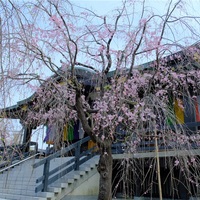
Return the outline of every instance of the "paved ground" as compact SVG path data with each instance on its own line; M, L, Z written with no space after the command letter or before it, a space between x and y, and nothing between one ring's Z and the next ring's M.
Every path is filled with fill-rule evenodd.
M64 197L66 198L62 200L97 200L97 196L68 196L66 197ZM122 199L115 198L115 199L112 200L124 200L126 199Z
M70 195L66 197L62 200L97 200L97 196L72 196L71 197Z
M68 196L64 199L62 200L97 200L97 196ZM149 198L135 197L134 200L159 200L159 198ZM112 200L126 200L123 198L115 198ZM163 199L166 200L172 200L170 199ZM133 200L131 199L125 199L128 200Z

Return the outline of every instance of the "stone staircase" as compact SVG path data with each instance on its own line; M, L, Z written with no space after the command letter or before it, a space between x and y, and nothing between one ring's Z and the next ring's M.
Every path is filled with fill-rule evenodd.
M41 192L35 193L36 179L43 174L43 168L39 167L35 169L33 169L32 165L41 159L31 159L24 162L14 167L7 170L0 174L0 200L4 199L17 200L59 200L63 198L71 192L82 184L97 172L96 167L100 156L95 156L81 165L78 171L72 171L66 175L62 177L55 182L50 185L47 192ZM71 158L69 157L59 157L51 161L50 169L54 169Z

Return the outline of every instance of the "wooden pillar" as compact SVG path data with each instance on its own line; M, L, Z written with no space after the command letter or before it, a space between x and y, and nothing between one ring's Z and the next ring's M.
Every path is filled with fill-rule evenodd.
M24 129L23 142L24 148L24 152L28 152L29 150L29 146L31 145L29 145L31 137L32 129L33 128L29 125L23 125Z

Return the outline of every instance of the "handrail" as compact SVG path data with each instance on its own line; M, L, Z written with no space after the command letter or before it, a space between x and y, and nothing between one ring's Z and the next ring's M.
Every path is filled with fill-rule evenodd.
M13 167L15 167L15 166L20 164L32 158L38 156L36 155L41 155L41 153L36 153L38 154L35 154L18 162L7 167L2 169L1 171L0 169L0 173L1 173Z
M37 187L36 185L35 192L43 191L41 192L46 192L49 185L68 173L73 170L79 170L79 166L91 158L95 155L95 150L94 152L95 147L93 147L85 151L81 152L81 145L91 140L89 136L85 138L84 138L61 150L51 155L32 165L33 168L36 168L42 165L43 165L43 172L42 176L38 177L36 180ZM72 150L73 148L74 150L74 156L70 159L53 169L50 169L51 160L64 155Z
M64 149L61 150L51 155L50 155L38 162L33 164L32 167L35 168L36 168L42 165L47 161L45 160L49 160L49 161L59 156L61 156L73 149L77 144L81 144L80 145L90 140L90 139L89 135L88 137L86 137L80 140L79 141L72 144Z

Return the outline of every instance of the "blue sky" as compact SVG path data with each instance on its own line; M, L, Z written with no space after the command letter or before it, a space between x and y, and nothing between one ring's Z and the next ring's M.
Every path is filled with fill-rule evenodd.
M105 14L109 11L112 10L121 5L122 0L74 0L70 1L77 5L84 6L82 7L87 7L88 9L92 9L97 12L103 14L101 13ZM161 14L165 6L166 5L171 1L169 0L146 0L146 5L154 8L155 10L160 11ZM200 4L200 0L182 0L182 1L186 6L186 7L191 9L192 12L197 14L198 15L199 15L198 11ZM172 0L174 3L178 1L179 0ZM132 0L134 1L136 0ZM137 0L136 2L138 2Z

